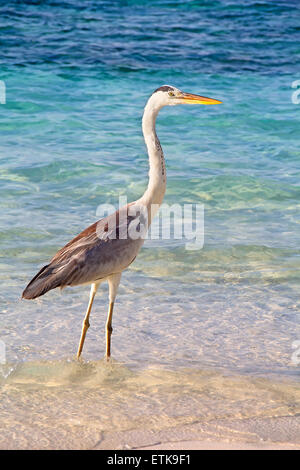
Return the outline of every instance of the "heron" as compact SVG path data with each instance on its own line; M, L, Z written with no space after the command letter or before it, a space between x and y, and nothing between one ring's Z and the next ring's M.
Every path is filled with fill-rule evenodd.
M112 318L115 300L123 271L130 266L137 256L144 242L146 233L163 200L166 189L166 170L164 156L160 142L156 133L156 119L161 107L183 104L215 105L223 102L218 100L184 92L173 86L163 85L152 93L145 106L142 121L142 130L149 157L149 181L145 192L141 198L122 207L113 214L101 219L89 226L57 252L47 265L38 272L29 283L22 294L23 299L34 299L58 287L62 289L68 286L91 285L88 305L82 325L81 335L77 352L78 360L81 355L87 331L90 325L89 318L96 293L100 284L107 280L109 288L109 306L105 329L106 333L106 359L110 360L111 352Z

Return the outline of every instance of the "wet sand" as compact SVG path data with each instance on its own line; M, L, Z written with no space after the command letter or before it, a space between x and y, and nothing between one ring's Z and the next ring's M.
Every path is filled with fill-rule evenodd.
M5 432L0 433L0 449L96 449L100 450L145 449L300 449L300 392L298 382L281 382L260 378L251 378L243 376L227 376L216 371L186 369L173 371L163 369L133 370L123 364L107 364L101 361L80 364L75 361L50 361L19 364L15 369L6 368L7 375L2 381L0 389L0 426Z
M92 426L83 429L75 419L73 425L69 423L62 427L60 423L50 423L41 430L41 426L35 426L34 422L28 423L17 431L15 427L10 429L6 427L5 435L0 436L0 449L28 449L61 450L65 449L100 450L227 450L300 450L300 416L295 417L287 417L232 420L223 420L207 423L203 422L187 426L176 427L157 431L138 429L116 432L103 433Z
M112 433L106 436L102 441L97 444L96 449L115 449L166 450L218 450L244 450L268 450L272 449L277 450L300 450L300 416L296 417L260 418L233 420L218 420L207 423L204 422L186 426L172 428L158 432L142 432L137 430L116 434Z

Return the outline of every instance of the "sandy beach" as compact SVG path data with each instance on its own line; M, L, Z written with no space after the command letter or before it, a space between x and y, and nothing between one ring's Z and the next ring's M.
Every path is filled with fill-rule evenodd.
M0 405L1 427L6 431L0 435L0 449L95 449L99 450L174 449L300 449L300 439L299 386L295 383L220 374L216 371L198 370L169 371L164 369L134 370L122 364L107 365L104 361L80 364L75 361L55 361L51 363L37 362L20 365L3 381L0 390Z
M170 429L157 433L135 431L131 431L124 434L112 435L108 436L95 447L97 449L125 449L154 450L272 450L300 450L300 417L294 418L284 417L267 419L223 420L207 423L200 423L189 426L181 427Z
M207 450L300 450L300 416L296 417L284 417L259 419L223 420L213 422L196 424L166 429L158 432L140 429L117 432L102 433L98 428L97 432L94 426L82 431L78 425L67 425L65 430L59 425L50 425L42 429L40 425L35 426L33 422L29 423L18 430L6 428L5 436L1 436L0 449L64 450L78 449L83 450Z

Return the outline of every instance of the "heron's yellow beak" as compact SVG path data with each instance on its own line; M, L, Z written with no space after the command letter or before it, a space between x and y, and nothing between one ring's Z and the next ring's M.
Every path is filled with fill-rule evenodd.
M192 104L212 105L216 104L220 104L223 102L218 100L201 96L193 94L186 93L182 93L182 96L178 98L181 100L181 103Z

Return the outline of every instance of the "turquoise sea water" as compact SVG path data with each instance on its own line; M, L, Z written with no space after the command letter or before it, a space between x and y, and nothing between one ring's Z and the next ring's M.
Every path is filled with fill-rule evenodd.
M202 250L186 251L182 242L163 240L157 244L146 243L135 263L124 273L114 313L113 356L128 371L119 377L117 368L108 384L124 383L130 374L138 374L137 387L144 378L156 400L153 415L179 418L175 408L162 412L160 407L166 396L179 400L174 377L166 379L169 387L162 392L164 371L174 371L185 384L185 394L198 390L194 411L203 405L202 374L212 370L217 374L237 374L250 381L257 377L292 383L297 389L299 370L292 358L294 341L300 340L299 264L300 260L300 160L299 105L292 103L293 81L299 80L300 34L299 22L300 8L297 1L147 1L48 1L1 2L0 29L0 79L6 84L6 104L0 104L0 239L1 247L0 280L0 338L6 345L6 364L2 365L3 382L7 388L18 386L26 404L25 383L61 385L61 375L75 378L73 364L89 293L88 286L51 292L34 302L19 300L27 283L58 249L96 219L98 204L109 203L117 205L119 194L135 200L144 192L147 182L148 162L141 130L141 120L144 104L153 90L166 83L183 90L223 100L223 106L164 108L158 117L157 130L166 158L168 182L165 203L202 203L205 207L205 243ZM107 306L107 288L103 286L95 301L83 356L87 364L97 364L104 354L104 329ZM226 389L241 399L243 387L232 381ZM288 396L294 413L299 411L299 395L295 391ZM153 380L147 375L150 367L160 371L162 378ZM227 413L236 413L236 400L228 400ZM105 391L107 381L97 375L96 384ZM209 380L214 393L225 385ZM131 388L125 388L135 404ZM189 403L186 415L193 416ZM150 404L144 389L145 403Z

